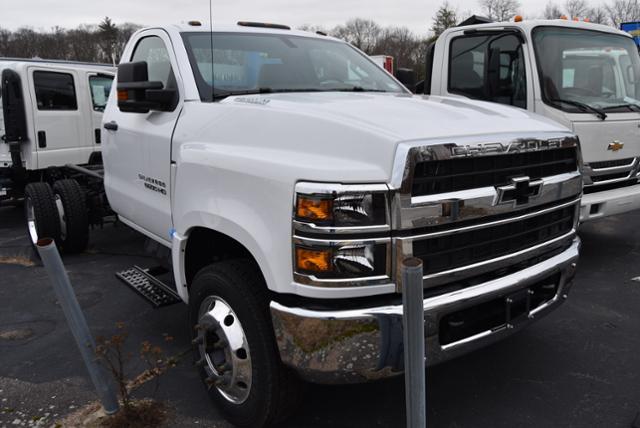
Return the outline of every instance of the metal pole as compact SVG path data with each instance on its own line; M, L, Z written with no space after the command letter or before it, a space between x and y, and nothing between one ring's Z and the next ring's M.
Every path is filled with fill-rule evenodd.
M404 351L405 386L406 411L407 415L407 428L426 428L426 396L425 373L425 348L423 295L423 269L422 260L415 258L409 258L402 262L401 270L403 291L402 295L403 305L403 329Z
M55 292L89 373L106 414L112 414L117 412L119 408L117 397L112 387L96 359L95 350L95 343L91 335L85 318L79 305L56 246L53 240L49 238L39 239L36 245L37 250L53 286Z

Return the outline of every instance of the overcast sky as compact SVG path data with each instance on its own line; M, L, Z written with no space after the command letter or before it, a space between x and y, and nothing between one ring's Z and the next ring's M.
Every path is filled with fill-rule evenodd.
M425 34L430 27L431 18L441 1L427 0L213 0L214 22L231 23L241 20L267 21L288 24L294 26L305 24L321 25L328 29L353 17L369 18L383 25L406 26L420 34ZM208 21L208 0L99 0L20 0L16 1L2 0L0 4L0 27L15 29L22 26L28 26L38 29L48 29L56 25L64 27L74 27L82 23L97 23L107 14L117 23L131 22L147 25L182 22L194 19ZM539 14L548 0L522 0L525 17ZM480 12L478 0L450 0L451 4L461 12Z

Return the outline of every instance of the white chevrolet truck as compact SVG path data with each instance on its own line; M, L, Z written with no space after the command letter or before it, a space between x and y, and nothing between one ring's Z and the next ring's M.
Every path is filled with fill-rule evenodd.
M101 161L100 153L102 117L116 69L109 65L50 60L37 60L0 58L0 77L2 109L0 119L0 203L20 201L25 195L38 199L41 193L50 190L57 195L64 194L66 204L67 185L61 184L55 189L46 189L40 184L28 185L34 183L46 182L52 184L69 171L64 171L67 164L99 165Z
M580 244L576 232L582 188L578 139L563 127L522 110L472 100L414 96L355 47L336 39L270 24L251 23L207 28L194 24L149 28L137 32L127 45L105 113L103 146L105 202L121 221L158 243L171 254L172 281L160 278L155 271L134 267L117 276L157 306L180 301L188 304L192 338L199 372L212 398L230 421L239 426L256 427L277 424L297 405L299 379L321 383L367 382L403 373L401 260L414 256L424 260L424 309L427 364L436 364L506 337L549 313L566 299L575 273ZM66 233L77 229L60 215ZM30 226L38 237L38 216Z
M567 20L534 20L515 22L501 22L459 26L445 31L427 51L427 75L422 94L462 97L514 106L545 116L571 129L580 138L584 165L584 195L582 200L581 221L587 221L640 208L640 59L635 43L629 34L607 26Z

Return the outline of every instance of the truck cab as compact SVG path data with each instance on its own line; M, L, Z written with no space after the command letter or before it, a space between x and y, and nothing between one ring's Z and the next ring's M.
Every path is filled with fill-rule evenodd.
M429 48L424 93L484 100L525 109L549 118L572 130L580 137L584 172L584 194L581 212L582 222L640 208L640 60L632 36L610 27L584 22L560 20L526 21L466 25L449 29Z
M101 120L115 73L114 67L102 64L92 64L50 60L33 60L0 58L2 112L0 120L0 201L24 197L24 188L29 182L38 181L68 164L86 164L99 161L101 142Z

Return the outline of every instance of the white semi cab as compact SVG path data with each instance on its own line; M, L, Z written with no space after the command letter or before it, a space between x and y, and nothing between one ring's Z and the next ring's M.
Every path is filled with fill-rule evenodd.
M190 25L149 28L137 32L126 46L103 120L104 185L108 202L121 221L163 246L172 254L173 285L148 279L150 271L134 268L117 275L158 306L174 298L187 304L197 366L209 393L228 419L238 426L255 427L277 424L297 405L299 379L322 383L366 382L402 373L402 288L399 263L410 256L424 260L426 363L439 363L503 338L547 314L565 300L573 280L580 244L576 235L582 186L577 138L562 126L522 110L472 100L415 96L361 52L341 40L275 25L241 23L212 28Z
M518 107L547 117L571 129L580 139L584 164L584 195L582 201L581 220L585 221L640 208L640 59L632 37L628 34L608 26L565 20L528 21L492 23L455 27L444 32L428 52L424 93L477 99Z
M29 183L54 180L59 174L59 169L68 164L100 164L101 127L102 115L115 73L115 68L107 65L45 60L32 60L0 58L0 68L2 92L2 112L0 120L0 200L21 199L25 194L25 188Z

